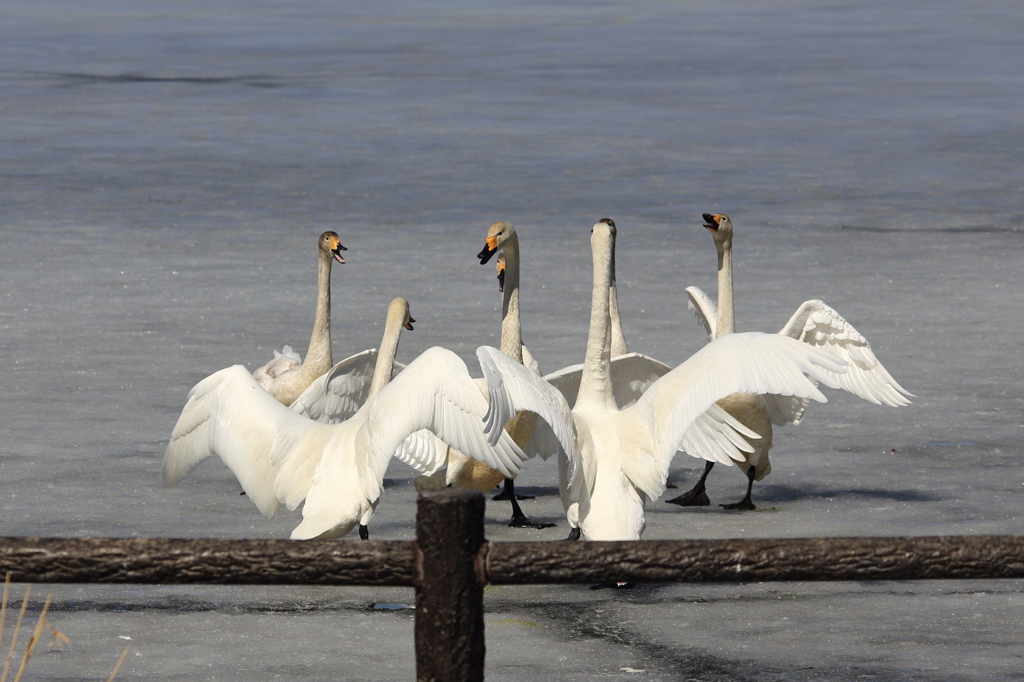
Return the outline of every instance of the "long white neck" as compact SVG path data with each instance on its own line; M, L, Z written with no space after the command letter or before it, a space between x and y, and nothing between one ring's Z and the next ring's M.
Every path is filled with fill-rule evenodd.
M333 366L330 323L331 309L331 302L330 281L332 260L331 255L320 251L318 261L318 267L317 300L312 333L304 361L298 373L303 379L308 378L310 382L323 374Z
M397 299L389 305L383 336L375 365L373 377L367 398L367 402L373 399L391 380L401 332L405 319L407 304L403 299Z
M509 239L503 244L502 248L505 258L505 268L502 305L502 321L500 345L501 351L518 362L523 363L519 296L520 292L520 262L518 236L513 233Z
M735 332L735 319L733 297L732 243L730 239L723 242L715 241L718 258L718 315L716 325L716 338Z
M612 255L612 245L611 236L605 226L599 223L595 228L592 236L593 266L593 283L591 317L584 366L576 404L589 403L614 408L615 404L610 376L610 298Z
M609 310L611 326L611 342L610 355L613 357L625 354L629 352L623 333L619 310L617 295L614 239L612 245L610 276L609 303Z

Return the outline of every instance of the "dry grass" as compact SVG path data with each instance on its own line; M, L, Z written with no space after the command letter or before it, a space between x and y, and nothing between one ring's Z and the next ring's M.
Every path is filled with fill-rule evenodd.
M33 633L24 650L19 668L13 682L20 682L33 651L38 643L44 627L49 627L52 635L60 647L70 644L70 639L51 624L46 617L53 597L52 592L47 597ZM18 642L23 621L33 586L29 583L26 587L11 642L4 660L3 672L0 676L0 682L7 682ZM6 576L0 608L0 651L2 651L10 592L12 574L8 572ZM130 645L123 652L107 682L113 682L129 653Z

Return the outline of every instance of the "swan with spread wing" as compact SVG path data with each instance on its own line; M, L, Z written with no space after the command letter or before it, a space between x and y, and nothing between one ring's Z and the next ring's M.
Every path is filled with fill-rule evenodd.
M778 334L792 338L849 362L846 373L834 377L840 387L874 404L893 406L909 405L911 394L898 384L875 356L867 340L835 310L820 300L808 300L801 305ZM751 442L753 449L737 466L747 474L746 496L737 503L720 505L728 509L755 510L751 497L754 480L762 480L772 470L768 454L773 442L773 424L800 423L808 402L791 396L761 395L739 392L722 399L718 404L761 437ZM735 333L732 254L733 226L728 215L704 213L705 227L712 233L718 255L718 305L698 287L688 287L689 305L711 341ZM704 484L715 463L708 461L700 478L691 490L666 502L685 506L701 506L710 504Z
M263 515L273 518L282 504L293 510L304 501L302 522L292 531L292 539L333 538L344 536L358 525L361 538L368 538L368 524L382 493L384 472L393 456L424 473L441 466L433 436L511 477L517 473L525 455L506 433L485 440L481 422L487 411L487 400L470 376L464 362L448 349L429 348L392 381L391 374L401 327L411 328L412 319L405 298L392 301L368 399L350 419L334 425L317 423L285 407L268 394L242 366L229 367L206 378L193 388L171 436L163 461L163 478L169 485L177 482L204 459L217 454L231 470Z
M610 373L610 281L613 221L604 218L593 227L591 240L594 270L591 318L584 366L577 398L572 408L558 390L506 356L485 347L478 350L490 394L485 432L493 442L502 436L502 425L518 410L536 412L551 428L564 453L559 458L560 488L573 539L610 540L639 539L645 527L644 505L662 494L671 460L678 449L726 463L743 459L742 451L750 448L740 434L752 434L713 403L736 391L780 394L826 401L815 383L838 387L836 376L844 373L844 361L787 337L763 334L738 334L712 343L652 384L632 406L620 410L615 401ZM700 419L718 424L720 428L699 428Z

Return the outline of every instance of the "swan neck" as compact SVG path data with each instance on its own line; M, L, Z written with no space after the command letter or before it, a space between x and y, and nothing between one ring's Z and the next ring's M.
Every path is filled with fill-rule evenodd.
M331 257L321 251L318 263L317 297L313 328L306 355L302 364L297 373L300 380L310 382L324 373L333 365L330 323L331 306L330 295Z
M592 238L593 258L593 283L591 315L587 346L577 403L595 403L607 407L615 407L610 376L610 347L611 343L610 304L612 249L610 236L596 229Z
M522 348L522 341L519 298L520 294L520 266L518 237L513 233L512 237L502 246L505 257L505 269L502 305L502 321L500 345L501 351L518 362L523 363Z
M368 393L367 402L373 399L391 380L398 348L402 326L405 320L405 310L392 305L388 311L384 332L375 366L373 377Z
M625 354L629 352L623 332L619 311L617 294L616 273L614 243L613 244L611 259L609 297L609 309L611 328L611 344L610 355L613 357Z
M718 254L718 316L716 324L716 337L718 337L735 332L735 318L733 300L733 281L732 246L731 241L723 244L716 243Z

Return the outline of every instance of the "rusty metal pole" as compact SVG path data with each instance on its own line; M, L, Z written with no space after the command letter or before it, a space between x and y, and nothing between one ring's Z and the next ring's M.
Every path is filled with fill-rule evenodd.
M471 682L484 680L484 658L483 583L477 572L477 560L484 542L484 498L480 493L469 490L447 489L423 492L419 497L417 515L417 561L415 639L418 682Z

